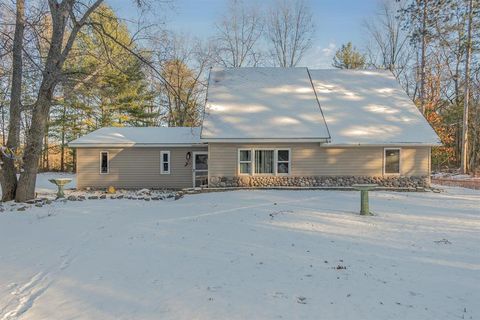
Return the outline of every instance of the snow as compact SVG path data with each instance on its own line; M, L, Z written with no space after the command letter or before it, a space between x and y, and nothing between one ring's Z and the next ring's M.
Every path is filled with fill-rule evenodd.
M201 136L202 140L208 141L218 139L308 139L316 141L324 141L329 138L328 132L306 68L226 68L212 70L210 75L207 99Z
M359 192L335 191L303 191L257 190L187 195L178 201L94 200L67 202L56 201L41 208L33 207L23 212L13 210L0 213L0 319L303 319L371 319L479 319L480 252L478 246L480 227L480 191L446 187L443 193L415 193L371 192L371 208L377 216L358 216Z
M389 145L407 144L428 145L440 145L439 138L390 72L386 71L360 70L309 70L332 138L331 145L361 145L368 144Z
M69 178L73 181L65 186L65 190L72 189L76 189L76 178L75 174L66 173L58 172L47 172L45 173L37 173L36 189L35 190L39 196L48 195L52 195L57 192L58 187L50 182L49 183L49 179L60 178ZM1 185L0 187L0 195L1 193Z
M95 146L115 146L119 147L132 146L179 145L191 145L200 143L200 127L105 127L92 132L69 143L70 147Z
M444 179L463 180L480 180L480 177L475 177L467 174L453 173L443 172L439 172L431 175L432 178L439 179Z
M64 187L66 190L71 189L76 189L76 178L75 174L58 172L47 172L45 173L40 173L37 175L36 190L37 193L42 195L47 194L56 193L58 189L56 185L52 184L49 179L69 178L73 180Z

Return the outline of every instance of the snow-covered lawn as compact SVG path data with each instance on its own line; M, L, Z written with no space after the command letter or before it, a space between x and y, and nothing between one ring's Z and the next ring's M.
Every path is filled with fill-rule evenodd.
M64 189L71 189L76 187L76 178L74 174L65 173L57 172L49 172L45 173L39 173L37 176L36 187L36 191L39 195L43 195L48 194L54 196L57 189L55 185L48 181L49 179L56 178L71 178L72 182L67 185ZM0 187L0 195L1 193L1 185Z
M0 213L0 319L332 319L480 319L480 191L448 187L444 193L411 193L375 192L371 194L371 208L377 215L371 218L357 215L359 194L355 192L325 191L242 191L188 195L178 201L90 200L79 202L58 202L39 208L34 207L24 212L10 211Z

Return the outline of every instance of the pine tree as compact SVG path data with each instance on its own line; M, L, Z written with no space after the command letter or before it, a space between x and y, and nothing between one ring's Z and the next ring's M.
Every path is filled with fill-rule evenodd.
M353 46L351 42L346 43L348 44L342 46L336 53L333 59L333 66L340 69L361 69L365 68L365 60L366 62L365 56L361 53Z

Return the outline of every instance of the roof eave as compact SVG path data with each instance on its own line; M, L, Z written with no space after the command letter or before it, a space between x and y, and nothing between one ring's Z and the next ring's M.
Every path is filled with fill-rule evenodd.
M328 143L323 145L323 147L438 147L444 145L440 142L386 142L384 143Z
M321 138L201 138L201 141L208 143L291 143L296 142L294 143L304 142L325 143L329 142L331 138L323 137Z
M68 146L72 148L116 148L137 147L198 147L205 146L205 143L200 142L198 143L69 143Z

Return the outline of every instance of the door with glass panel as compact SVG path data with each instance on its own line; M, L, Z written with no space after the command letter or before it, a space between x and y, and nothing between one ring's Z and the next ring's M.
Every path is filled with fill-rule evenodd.
M206 187L208 184L208 152L193 152L193 187Z

